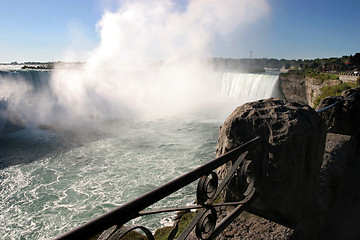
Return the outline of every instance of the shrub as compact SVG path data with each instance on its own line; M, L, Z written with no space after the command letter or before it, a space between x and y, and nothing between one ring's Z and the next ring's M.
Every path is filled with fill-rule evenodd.
M360 85L359 83L355 84L347 83L343 83L333 86L326 86L321 88L322 94L316 99L314 103L315 107L318 106L319 102L324 98L331 96L336 96L341 95L342 92L348 89L355 88L353 87L357 87Z
M333 74L323 73L316 72L312 71L308 71L305 73L306 77L308 77L316 79L321 80L322 83L327 80L339 80L339 76Z
M178 212L179 224L177 233L176 238L178 238L183 231L192 220L196 214L196 212L184 211L182 212ZM164 227L156 230L154 237L157 240L166 240L168 236L173 228L174 227Z
M287 75L298 77L306 77L316 79L322 82L322 83L327 80L339 80L339 76L335 75L336 74L321 73L316 71L310 70L290 70L288 73L282 74L286 76Z

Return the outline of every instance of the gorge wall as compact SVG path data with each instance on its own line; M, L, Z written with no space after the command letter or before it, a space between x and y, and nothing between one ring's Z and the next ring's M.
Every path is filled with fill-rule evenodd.
M300 76L293 75L289 74L280 74L279 78L281 90L285 98L289 101L296 102L314 107L314 102L322 93L320 89L325 86L332 86L340 84L343 81L339 80L329 80L325 82L321 82L321 81L317 79Z

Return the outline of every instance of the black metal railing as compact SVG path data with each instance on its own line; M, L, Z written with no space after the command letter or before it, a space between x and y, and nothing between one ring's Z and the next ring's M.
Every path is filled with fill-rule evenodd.
M160 187L97 218L57 238L62 240L69 239L87 239L96 235L102 232L100 239L119 239L129 232L136 229L144 232L148 239L154 239L152 233L146 228L142 226L124 227L129 221L140 216L159 213L194 209L198 209L195 216L178 238L179 239L185 239L195 230L196 236L201 239L213 239L223 231L244 209L254 198L256 191L255 185L256 171L253 167L252 161L245 159L247 152L253 147L259 143L261 137L255 137L249 141L217 158L173 180ZM197 204L192 206L168 208L146 211L143 210L198 179L197 194ZM243 197L240 201L229 203L220 203L214 204L214 202L225 188L229 182L234 176L244 186ZM231 168L223 179L218 185L218 177L214 170L232 160ZM216 208L222 206L230 206L234 206L233 211L220 221L217 221L217 215ZM177 223L167 239L173 239L177 233L178 227Z

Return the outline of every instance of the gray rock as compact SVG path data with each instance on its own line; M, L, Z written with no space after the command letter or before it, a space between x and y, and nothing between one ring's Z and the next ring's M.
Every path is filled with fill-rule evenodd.
M306 78L298 76L292 76L288 74L280 74L279 78L281 90L283 94L288 101L292 101L304 104L308 103L306 96Z
M289 73L287 74L280 74L279 78L280 82L281 90L286 100L291 101L297 102L303 104L307 104L313 107L317 97L321 96L322 92L321 88L328 86L333 86L337 85L341 83L341 81L337 79L335 80L330 80L322 81L317 79Z
M216 154L218 156L259 135L263 141L247 154L247 159L254 160L255 167L259 172L256 183L259 196L252 206L252 212L289 222L299 222L304 216L306 212L310 212L318 207L316 203L318 198L319 176L325 146L326 128L323 120L311 107L278 99L268 99L245 104L237 108L226 120L220 130ZM240 197L235 183L231 181L224 197L226 201L236 201ZM230 167L231 163L218 169L219 178L224 176Z
M332 205L335 198L343 184L350 165L355 155L355 141L350 141L351 137L347 135L334 134L328 133L326 141L326 146L324 155L324 159L321 167L320 178L320 193L321 199L325 205L326 209L329 209Z
M290 239L291 235L293 234L293 230L284 226L247 212L243 212L240 216L231 223L216 239L269 239L283 240ZM220 209L220 219L224 218L227 214L227 211L224 209Z
M351 135L356 132L360 125L360 88L355 88L344 91L341 96L333 96L326 98L322 99L319 104L318 109L321 109L334 103L339 102L336 106L320 114L328 122L329 132L338 134Z

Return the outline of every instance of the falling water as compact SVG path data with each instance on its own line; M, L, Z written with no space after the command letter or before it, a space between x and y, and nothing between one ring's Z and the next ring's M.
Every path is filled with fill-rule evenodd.
M252 101L272 97L282 97L279 93L278 86L278 75L262 74L245 73L223 72L221 79L221 91L231 98L237 98L244 102Z

